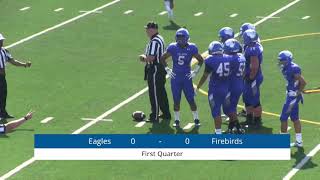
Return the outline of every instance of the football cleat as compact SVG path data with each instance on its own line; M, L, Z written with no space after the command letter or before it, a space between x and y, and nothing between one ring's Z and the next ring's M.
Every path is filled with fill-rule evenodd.
M175 124L174 122L173 127L179 128L180 126L180 120L175 120Z
M200 127L201 123L200 125L200 120L199 119L195 119L194 121L195 125L195 127Z
M303 142L299 142L295 141L295 142L290 144L291 147L297 147L299 148L303 147Z

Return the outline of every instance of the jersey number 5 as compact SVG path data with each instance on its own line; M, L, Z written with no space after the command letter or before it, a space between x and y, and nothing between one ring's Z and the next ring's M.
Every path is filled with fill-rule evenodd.
M230 72L230 63L228 62L224 62L226 63L220 63L218 69L217 67L216 73L219 74L220 77L226 76L225 77L229 76Z
M178 59L178 64L182 66L183 64L184 66L184 62L185 56L179 56Z

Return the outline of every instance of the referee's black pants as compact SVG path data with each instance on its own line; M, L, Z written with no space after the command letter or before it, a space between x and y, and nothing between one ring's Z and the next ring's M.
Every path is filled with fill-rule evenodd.
M0 117L2 117L6 115L7 115L6 107L7 91L7 84L6 80L5 75L1 75L0 73Z
M149 90L149 96L151 107L150 121L151 120L158 120L159 112L159 110L161 110L163 114L163 116L167 118L171 118L171 114L170 113L168 100L167 93L165 88L166 78L166 73L162 65L151 65L151 66L148 70L147 75L148 73L147 78Z

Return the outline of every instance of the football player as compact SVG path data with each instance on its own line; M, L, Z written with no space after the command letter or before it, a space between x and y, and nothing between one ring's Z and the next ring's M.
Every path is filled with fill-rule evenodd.
M242 36L245 48L244 49L244 55L246 59L245 68L244 82L243 101L244 101L247 114L246 119L246 124L253 127L258 128L260 127L262 123L261 119L262 109L260 99L260 87L263 81L263 77L261 65L263 61L263 49L262 45L258 42L259 36L255 30L249 29L244 32Z
M223 44L217 41L214 41L210 43L208 50L209 54L205 61L205 70L197 86L197 91L202 86L210 74L209 88L208 95L209 104L211 108L211 113L214 120L215 128L215 134L222 134L221 127L222 122L221 115L221 107L225 104L226 107L228 104L226 99L229 89L230 83L230 79L229 79L232 69L230 69L232 60L231 56L223 54ZM223 113L227 114L226 112Z
M229 55L233 57L231 62L232 68L235 71L231 71L230 84L228 96L230 97L230 106L224 106L224 111L228 116L230 120L229 123L228 127L228 131L229 133L233 133L233 129L236 128L236 133L243 133L243 130L242 130L238 120L237 113L237 107L239 99L242 94L243 90L243 77L245 66L245 58L242 54L241 52L242 48L240 43L235 39L228 39L224 44L224 53Z
M5 124L0 124L0 136L1 134L5 134L15 131L13 130L17 128L27 121L31 119L32 119L33 113L31 110L30 112L25 115L24 117L17 120L11 121Z
M194 99L195 94L192 81L192 77L193 79L199 71L203 62L203 57L199 54L197 46L193 43L189 43L189 33L187 29L181 28L176 31L176 42L172 43L168 46L166 51L160 59L162 64L164 64L166 72L171 78L171 87L174 103L174 110L175 122L173 126L178 128L180 125L180 106L181 96L182 90L190 106L193 116L194 122L196 127L200 126L199 116L198 115L197 106ZM173 69L170 69L167 64L165 60L172 56L173 64ZM197 59L198 63L192 71L191 69L191 62L193 57Z
M278 56L279 64L282 73L284 77L287 82L286 90L287 90L286 100L283 106L282 112L280 117L281 125L281 133L287 133L288 123L287 123L289 116L294 125L296 136L296 141L292 144L297 147L302 147L303 145L302 141L301 124L299 118L299 102L303 103L303 98L302 93L306 84L305 80L301 73L301 68L297 64L293 63L293 55L290 51L286 50L280 52Z
M220 42L223 43L229 39L234 38L234 32L232 28L228 27L224 27L219 30L219 34Z
M166 9L167 10L169 19L173 19L173 14L174 4L173 0L164 0L164 4Z
M253 24L249 23L245 23L241 25L239 35L242 36L245 31L251 29L252 30L256 30L255 26Z

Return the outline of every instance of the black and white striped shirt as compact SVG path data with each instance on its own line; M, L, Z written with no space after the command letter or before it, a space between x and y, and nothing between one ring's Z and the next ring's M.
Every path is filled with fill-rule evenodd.
M160 64L160 58L163 54L165 49L165 45L163 37L158 34L157 34L153 36L147 46L145 54L147 56L155 56L154 65Z
M12 57L8 50L7 50L3 48L1 48L0 53L0 69L4 69L5 67L6 62L12 59Z

